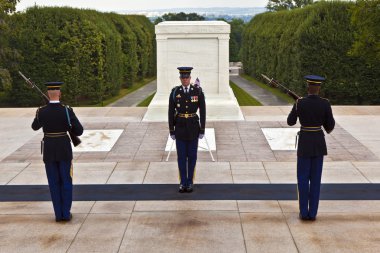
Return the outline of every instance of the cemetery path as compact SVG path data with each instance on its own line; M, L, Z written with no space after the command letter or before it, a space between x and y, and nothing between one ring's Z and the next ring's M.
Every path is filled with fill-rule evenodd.
M254 83L243 78L239 76L230 76L230 80L240 87L257 100L264 105L268 106L289 105L289 103L274 95L270 92L260 87ZM143 101L147 97L156 91L157 87L157 80L155 80L135 91L129 94L109 105L109 107L136 107L139 102Z
M156 91L157 87L157 80L155 80L145 85L139 89L125 96L118 100L113 103L109 104L108 107L135 107L142 101L150 95L154 93Z
M254 83L243 78L239 76L230 76L230 80L240 87L257 100L263 105L266 106L274 106L285 105L289 105L289 103L274 95L270 92L260 87Z

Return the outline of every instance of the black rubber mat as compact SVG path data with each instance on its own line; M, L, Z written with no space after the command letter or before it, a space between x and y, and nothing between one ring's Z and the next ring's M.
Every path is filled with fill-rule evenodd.
M194 186L194 192L190 193L178 193L178 185L174 184L117 184L101 185L75 185L73 195L74 201L108 201L169 200L297 200L297 188L296 184L199 184ZM322 184L320 199L323 200L380 200L380 184L371 184ZM0 187L0 201L50 201L50 193L47 185L6 185Z

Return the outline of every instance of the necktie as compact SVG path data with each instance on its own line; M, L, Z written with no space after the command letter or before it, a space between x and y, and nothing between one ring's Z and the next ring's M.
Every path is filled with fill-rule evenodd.
M188 94L188 88L186 86L185 90L185 94Z

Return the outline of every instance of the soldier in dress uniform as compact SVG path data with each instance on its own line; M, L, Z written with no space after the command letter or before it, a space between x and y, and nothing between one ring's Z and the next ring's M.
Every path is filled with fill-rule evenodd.
M298 133L297 166L297 175L298 189L299 207L300 211L299 216L301 220L315 220L318 209L322 169L323 165L323 157L328 154L322 126L328 134L333 131L335 124L330 103L327 99L319 97L320 87L325 78L314 75L305 76L308 86L308 96L297 100L287 118L287 123L291 126L296 124L298 117L301 127Z
M203 138L205 132L206 114L205 98L201 89L190 84L192 67L178 67L180 75L180 80L182 85L174 87L171 92L169 99L168 119L170 135L173 140L176 140L176 145L180 178L179 192L193 192L193 184L194 172L197 158L198 140ZM196 114L199 107L199 111L200 117Z
M60 88L63 82L48 82L46 84L50 101L47 105L41 107L37 110L35 118L32 124L32 129L37 130L42 127L44 134L43 140L41 143L41 152L43 152L43 159L45 166L52 201L55 214L55 218L57 222L62 221L70 221L72 217L71 211L72 199L72 175L73 171L72 162L73 157L71 143L67 131L71 130L74 135L79 136L83 133L83 128L76 116L72 108L61 103L60 98L61 93ZM71 122L69 124L69 118Z

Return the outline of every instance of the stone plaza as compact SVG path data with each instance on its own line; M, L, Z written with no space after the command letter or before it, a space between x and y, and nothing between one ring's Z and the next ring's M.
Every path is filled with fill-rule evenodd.
M292 106L264 106L260 107L240 107L244 117L244 121L207 121L207 128L214 129L215 137L214 163L206 150L199 150L196 170L195 191L190 194L177 194L178 174L175 151L165 162L167 154L168 125L164 122L146 122L142 120L148 108L125 107L75 108L75 112L85 127L84 147L92 146L93 150L78 150L74 152L74 184L73 221L65 223L55 223L47 186L47 181L40 151L41 131L34 132L30 127L36 108L0 108L1 128L0 171L1 196L0 209L0 252L378 252L380 245L380 206L379 195L370 197L370 191L355 192L357 186L379 189L380 176L380 106L332 106L337 123L336 128L331 135L326 135L329 155L325 157L319 213L316 222L303 222L298 219L298 206L296 192L296 150L276 150L270 143L262 129L295 129L300 125L290 128L286 125L286 118ZM237 191L231 198L228 191L238 187L262 187L268 189L249 195ZM324 193L328 186L341 193L340 197L331 199ZM107 191L106 187L127 188L122 192L104 192L100 198L98 192ZM282 185L294 189L286 196L276 190ZM216 185L222 189L214 194L204 190L211 189ZM80 187L89 187L88 192L79 192ZM106 143L107 147L97 146L98 141ZM351 197L360 194L354 201ZM208 199L202 199L203 192ZM134 188L144 191L139 193Z

